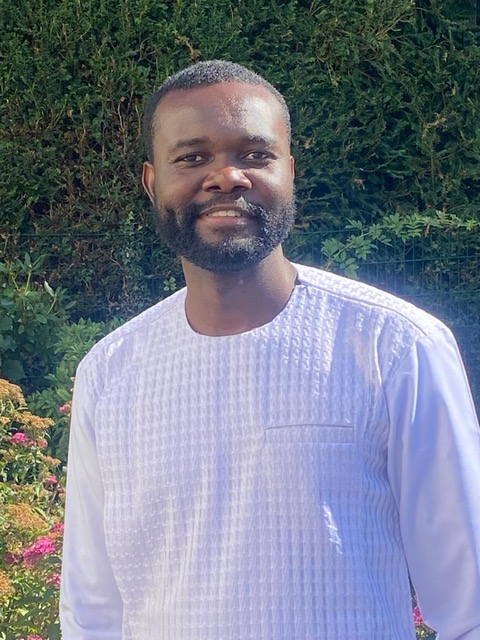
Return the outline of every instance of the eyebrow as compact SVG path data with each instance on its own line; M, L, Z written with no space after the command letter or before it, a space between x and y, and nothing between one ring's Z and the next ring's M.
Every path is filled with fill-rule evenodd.
M274 138L268 136L258 135L254 135L250 136L243 136L242 141L255 143L270 147L276 146L277 142Z
M193 146L205 144L210 141L208 137L195 137L193 138L180 140L175 143L169 150L171 152L175 152L182 149Z
M210 143L210 138L204 136L178 140L169 150L171 154L183 149L205 144ZM248 143L253 143L260 144L266 147L273 147L277 146L276 140L272 137L260 135L252 135L250 136L243 136L240 138L241 142Z

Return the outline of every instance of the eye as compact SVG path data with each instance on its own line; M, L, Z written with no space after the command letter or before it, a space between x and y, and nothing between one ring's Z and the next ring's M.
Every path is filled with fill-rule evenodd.
M266 152L262 151L250 151L242 157L246 160L257 162L263 162L272 159L272 155Z
M176 160L176 162L183 162L187 164L197 164L205 160L205 156L202 155L197 153L192 153L181 157Z

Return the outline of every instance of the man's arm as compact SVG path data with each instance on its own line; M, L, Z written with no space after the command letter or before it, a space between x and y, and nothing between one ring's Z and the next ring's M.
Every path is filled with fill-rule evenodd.
M84 368L80 365L76 378L73 402L67 476L66 509L62 575L60 598L60 614L63 640L119 640L122 636L122 602L112 572L105 545L103 517L103 488L97 460L93 418L94 406L89 394Z
M420 339L409 356L404 360L385 390L390 417L389 476L399 509L403 542L411 576L425 621L438 632L438 640L480 640L480 432L464 370L453 335L446 329L431 336Z

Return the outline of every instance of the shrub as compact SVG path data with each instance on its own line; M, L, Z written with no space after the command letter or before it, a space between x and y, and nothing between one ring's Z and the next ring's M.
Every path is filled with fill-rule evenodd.
M295 133L293 150L297 161L297 192L301 215L298 228L311 233L342 228L347 217L368 225L380 221L385 215L448 211L463 219L478 218L480 195L478 172L480 160L478 70L480 63L480 31L468 3L450 0L359 0L351 4L340 0L287 0L164 2L153 0L42 3L25 0L20 8L14 0L4 0L0 17L0 93L0 200L8 254L16 259L26 249L33 255L47 254L52 286L65 286L78 302L73 316L104 320L119 315L129 317L163 295L164 280L182 280L179 264L156 237L148 200L142 195L139 179L143 157L140 140L141 113L146 97L169 74L194 61L210 58L231 59L255 68L283 91L291 108Z
M65 290L58 288L54 291L46 280L43 268L44 258L38 258L32 261L28 253L22 259L0 261L0 367L1 375L15 382L20 382L29 390L41 388L44 376L49 370L54 360L54 346L57 332L66 319L67 312L72 306L73 302L67 302Z
M53 371L45 376L47 388L32 394L29 398L29 405L40 414L54 419L54 425L50 432L49 450L54 456L59 457L62 461L66 461L68 445L70 408L72 396L72 389L75 371L80 361L98 340L121 324L121 320L117 319L107 323L95 322L89 319L80 319L77 323L65 324L59 328L53 349L58 361Z
M29 411L20 387L0 378L0 454L1 458L0 485L0 636L3 640L16 640L34 635L55 640L60 637L58 617L58 589L60 582L60 554L63 523L64 478L59 467L61 461L45 454L48 432L53 424L53 420L38 417Z

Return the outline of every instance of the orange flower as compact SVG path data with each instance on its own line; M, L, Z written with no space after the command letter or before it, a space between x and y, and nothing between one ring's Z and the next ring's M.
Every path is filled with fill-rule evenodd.
M30 438L36 440L44 436L50 426L54 425L54 421L50 418L43 418L35 415L26 410L24 411L16 411L13 415L13 419L21 424L22 424L24 430Z
M43 459L43 463L50 469L52 469L58 466L61 462L61 460L47 455L44 455Z
M20 503L18 504L9 504L4 507L7 516L12 524L20 531L29 533L41 533L46 529L48 525L44 519L37 513L33 509L28 503Z
M4 571L0 570L0 600L7 599L13 595L14 591L13 587L7 575Z
M10 402L16 406L25 406L25 399L21 390L19 386L11 383L4 379L0 379L0 400L6 401Z

